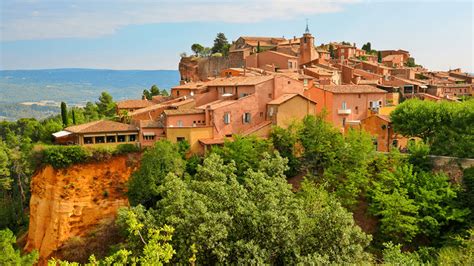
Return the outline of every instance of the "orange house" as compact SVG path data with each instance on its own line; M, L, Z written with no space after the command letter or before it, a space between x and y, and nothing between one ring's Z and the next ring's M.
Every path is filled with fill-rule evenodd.
M392 123L389 116L385 115L375 114L361 120L360 127L374 137L374 143L377 151L388 152L394 148L401 150L405 150L407 146L408 142L408 138L402 136L394 132Z
M327 119L333 123L337 127L343 129L347 122L357 122L369 116L369 111L377 112L379 108L385 106L387 92L370 85L328 85L321 88L314 87L306 91L305 95L318 103L316 107L318 113L325 110L327 114Z
M294 56L274 51L264 51L266 52L256 53L248 56L245 60L246 67L257 68L264 68L268 65L273 65L276 70L281 69L298 70L298 58Z

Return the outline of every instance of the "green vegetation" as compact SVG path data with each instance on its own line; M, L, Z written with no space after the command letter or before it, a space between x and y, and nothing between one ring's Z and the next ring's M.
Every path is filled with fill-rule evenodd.
M377 59L378 63L382 63L383 57L382 59L382 55L380 51L378 51L377 54Z
M224 56L228 56L230 45L224 33L218 33L215 38L214 43L212 48L206 47L200 44L196 43L195 43L191 46L191 50L194 52L194 56L199 57L208 57L212 56L217 57ZM185 54L180 56L183 57L187 57L186 53L183 53Z
M68 126L68 119L67 106L65 102L61 102L61 115L63 126L66 127Z
M329 44L329 48L328 49L330 54L330 58L333 59L335 59L335 55L334 46L331 44Z
M13 232L8 229L0 230L0 249L1 253L0 260L0 265L32 265L37 262L38 256L38 252L36 251L25 255L21 255L19 250L14 247L16 243L16 238L13 233Z
M395 131L400 133L405 136L414 137L419 137L430 146L431 154L461 157L474 158L474 100L469 100L461 102L453 102L445 101L437 102L415 100L406 101L399 105L391 115L391 119L393 123Z
M52 146L43 150L43 162L51 165L55 168L64 168L73 164L84 162L88 156L86 152L82 147L78 146Z
M143 97L148 100L152 100L153 96L159 96L157 95L164 96L169 96L168 92L165 89L161 90L155 85L152 85L150 89L150 90L145 89L143 92Z

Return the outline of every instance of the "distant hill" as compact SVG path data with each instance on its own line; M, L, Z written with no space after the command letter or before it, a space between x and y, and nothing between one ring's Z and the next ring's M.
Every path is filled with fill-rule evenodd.
M6 70L0 71L0 119L12 120L27 116L32 109L31 116L41 118L55 113L56 107L52 107L63 101L71 105L83 105L88 101L96 101L102 91L108 91L116 100L140 97L144 89L148 89L154 84L163 89L168 89L179 84L179 72L175 70L116 70L94 69L46 69L44 70ZM20 104L25 103L29 105Z

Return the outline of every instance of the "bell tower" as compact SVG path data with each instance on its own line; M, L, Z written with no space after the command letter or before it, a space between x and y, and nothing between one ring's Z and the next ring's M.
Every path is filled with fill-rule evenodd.
M305 32L301 38L300 38L299 59L299 63L300 65L308 63L314 60L319 58L319 56L314 46L314 38L309 31L308 20L306 20L306 27Z

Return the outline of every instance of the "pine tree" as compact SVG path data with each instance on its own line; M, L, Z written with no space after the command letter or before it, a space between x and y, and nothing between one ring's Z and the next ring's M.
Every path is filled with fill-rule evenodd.
M378 62L381 63L382 63L382 55L380 51L379 50L377 54L378 56Z
M74 109L72 109L72 121L74 125L76 124L76 120L75 113Z

